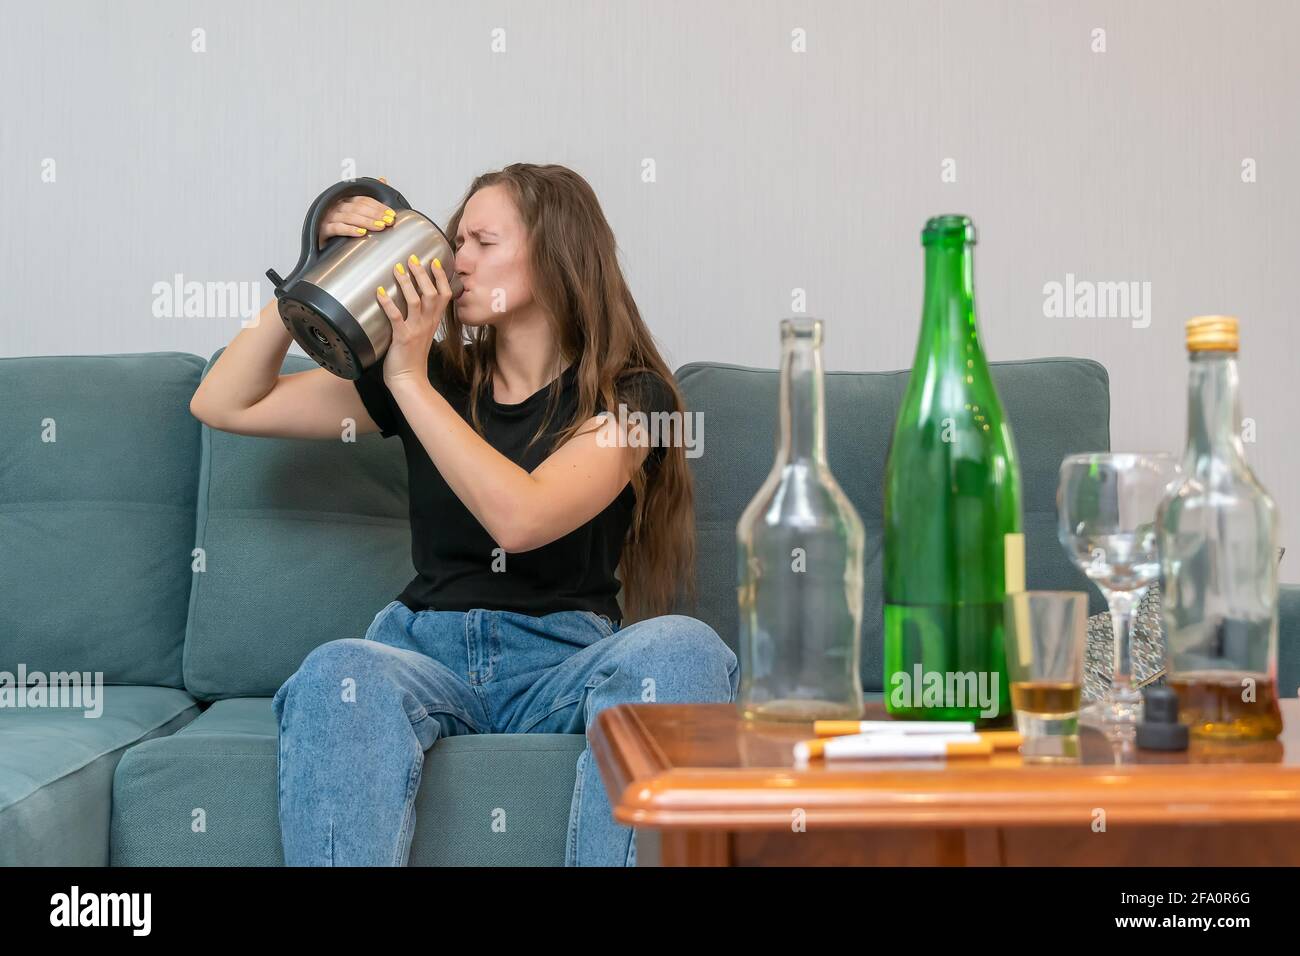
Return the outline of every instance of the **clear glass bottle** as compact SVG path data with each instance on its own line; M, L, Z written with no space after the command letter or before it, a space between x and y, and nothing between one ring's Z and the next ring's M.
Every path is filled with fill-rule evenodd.
M860 659L863 577L864 528L859 515L832 475L826 460L824 388L821 352L822 322L804 318L781 321L780 426L774 467L737 524L741 677L737 703L743 719L791 721L859 718L863 707Z
M1163 500L1157 521L1163 580L1162 607L1166 644L1167 682L1179 696L1180 719L1195 737L1220 739L1273 739L1282 728L1277 696L1277 513L1273 502L1247 465L1239 429L1242 424L1238 394L1238 322L1231 316L1201 316L1186 322L1186 342L1189 353L1188 436L1182 479Z

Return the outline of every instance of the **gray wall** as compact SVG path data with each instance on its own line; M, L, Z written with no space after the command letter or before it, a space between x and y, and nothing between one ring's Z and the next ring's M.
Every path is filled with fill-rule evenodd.
M590 180L615 228L631 287L673 367L696 359L774 366L777 320L791 313L793 289L806 289L806 312L826 320L829 369L892 369L911 365L921 294L920 225L933 212L968 212L978 224L977 293L986 350L992 359L1074 354L1096 358L1111 370L1115 447L1180 450L1185 419L1183 320L1220 310L1241 316L1243 402L1256 430L1248 455L1283 512L1284 580L1300 581L1300 447L1291 430L1299 409L1295 275L1300 253L1300 204L1297 200L1300 7L1290 3L778 2L424 2L414 3L33 3L7 5L0 47L4 229L0 230L0 355L182 350L208 355L239 331L238 316L155 316L155 282L260 282L261 301L272 295L263 270L293 266L305 206L325 185L351 175L386 175L419 209L442 221L474 174L518 160L566 163ZM1090 282L1150 282L1150 319L1046 317L1044 285L1071 275ZM643 182L644 159L654 159L657 181ZM504 29L505 52L493 52L493 29ZM206 52L192 50L194 29L204 30ZM944 160L955 160L956 182L944 182ZM806 31L806 53L791 50L798 30ZM1243 182L1243 161L1254 160L1254 182Z

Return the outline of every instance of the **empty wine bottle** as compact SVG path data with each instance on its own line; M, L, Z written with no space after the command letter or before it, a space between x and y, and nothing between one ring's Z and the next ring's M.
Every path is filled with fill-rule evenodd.
M1003 606L1006 585L1005 536L1022 533L1021 482L1014 442L980 344L973 295L974 224L966 217L950 215L929 219L923 231L925 287L921 329L913 367L895 424L886 467L884 511L884 692L887 711L904 718L997 722L1011 714L1003 641Z
M738 586L741 662L738 709L745 720L805 722L820 719L857 719L862 714L863 694L860 672L860 629L862 617L864 529L859 515L831 473L827 462L823 375L821 358L822 322L803 318L781 321L780 425L773 468L737 523Z

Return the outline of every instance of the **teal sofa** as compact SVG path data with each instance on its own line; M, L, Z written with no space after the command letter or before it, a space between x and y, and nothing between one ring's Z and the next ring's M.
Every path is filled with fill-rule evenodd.
M101 716L87 718L80 709L0 707L0 865L281 865L277 809L277 734L270 697L315 645L360 634L412 575L402 444L368 434L353 443L249 438L211 430L192 418L187 405L209 363L181 353L0 358L0 670L103 672ZM441 739L426 756L411 865L560 865L581 735L482 735ZM734 525L773 462L778 380L772 370L692 362L676 372L691 409L705 413L704 455L692 461L697 483L699 605L690 609L736 648ZM1109 402L1106 370L1090 360L1048 359L995 364L994 372L1022 457L1030 587L1088 588L1056 542L1054 496L1058 463L1066 453L1109 447ZM881 666L881 482L886 449L907 373L827 373L830 466L863 517L868 533L863 668L864 685L878 696ZM1300 588L1284 588L1282 688L1295 692ZM509 833L491 832L494 807L510 809ZM308 359L290 356L284 372L313 368Z

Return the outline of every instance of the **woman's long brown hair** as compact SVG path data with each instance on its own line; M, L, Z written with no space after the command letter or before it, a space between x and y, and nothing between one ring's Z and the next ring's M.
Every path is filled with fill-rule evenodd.
M551 319L561 361L577 362L578 409L574 419L556 438L552 451L570 439L596 412L598 399L616 413L620 400L632 411L648 411L637 395L626 388L625 376L647 371L659 376L671 391L676 411L686 415L681 393L640 314L618 264L614 234L591 187L581 176L562 165L517 163L476 177L448 223L447 235L454 240L468 200L478 190L495 185L505 186L527 230L533 296ZM695 551L693 487L682 441L673 441L665 448L663 460L647 480L644 466L631 479L637 500L618 568L625 623L669 612L683 593L693 607ZM434 345L468 390L473 427L482 435L477 406L483 390L492 387L497 337L493 326L469 327L459 321L453 301L443 322L444 334ZM555 369L546 414L533 441L541 436L553 414L560 392L560 365Z

